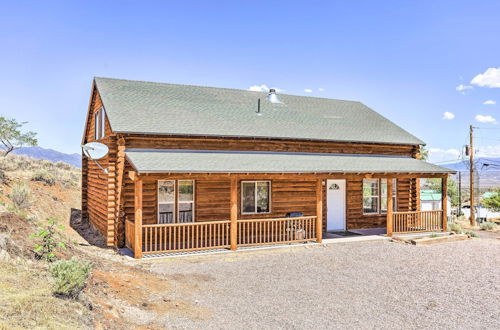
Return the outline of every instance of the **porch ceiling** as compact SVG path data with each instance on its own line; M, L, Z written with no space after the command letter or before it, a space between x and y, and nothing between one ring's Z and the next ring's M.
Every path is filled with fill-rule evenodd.
M283 153L259 152L186 151L172 150L153 150L135 149L126 151L127 158L138 173L412 173L439 174L456 173L453 170L408 157L392 156L351 155L329 154Z

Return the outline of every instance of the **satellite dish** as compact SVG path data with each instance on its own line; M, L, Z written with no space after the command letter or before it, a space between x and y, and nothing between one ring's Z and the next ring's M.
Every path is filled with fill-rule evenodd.
M94 160L96 160L100 159L104 157L108 154L109 150L109 148L105 145L101 143L95 142L91 142L82 146L83 153L88 157Z
M109 152L109 148L105 145L101 143L95 142L91 142L81 146L84 154L95 162L98 167L102 169L104 173L108 173L108 172L107 168L104 168L96 161L106 156Z

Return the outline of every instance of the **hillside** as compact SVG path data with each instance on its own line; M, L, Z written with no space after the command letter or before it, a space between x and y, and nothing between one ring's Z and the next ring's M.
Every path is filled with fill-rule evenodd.
M38 147L25 147L13 150L13 153L20 155L25 155L31 157L35 159L41 159L48 160L52 162L56 162L61 161L69 164L78 168L81 168L81 155L77 153L72 154L68 154L51 149L44 148L36 146Z

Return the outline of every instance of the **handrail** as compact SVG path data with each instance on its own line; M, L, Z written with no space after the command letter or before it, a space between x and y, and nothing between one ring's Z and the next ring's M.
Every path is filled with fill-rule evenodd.
M197 222L193 222L179 223L175 223L155 224L145 224L141 227L164 227L177 226L204 225L215 224L226 223L230 223L230 221L228 220L222 220L221 221L217 221Z
M268 218L246 219L242 219L236 220L239 222L260 222L277 221L292 220L311 219L315 219L318 217L314 216L302 216L300 217L293 217L273 218Z
M397 233L411 233L418 232L441 231L443 230L443 210L432 210L428 211L416 211L398 212L394 212L392 216L392 224L393 228L392 232Z

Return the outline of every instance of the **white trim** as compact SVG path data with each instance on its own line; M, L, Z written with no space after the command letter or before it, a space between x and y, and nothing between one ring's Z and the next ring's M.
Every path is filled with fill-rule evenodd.
M268 214L272 213L271 211L272 187L271 180L246 180L240 182L240 201L241 213L242 215L253 214ZM264 182L268 183L268 212L257 212L257 183L259 182ZM255 194L254 205L254 212L244 212L243 201L243 184L245 183L253 183L255 187L254 194Z
M366 178L362 180L362 201L363 215L382 215L387 214L387 210L383 211L382 208L382 180L386 180L386 186L388 178ZM369 182L378 182L378 196L372 195L371 198L376 198L378 199L377 203L378 209L376 212L364 212L364 183L368 181ZM393 186L393 193L393 210L397 212L398 192L397 186L398 184L398 179L392 177L393 183L392 188ZM387 200L387 193L385 197Z
M362 203L363 215L371 215L380 214L380 208L381 204L380 199L380 192L381 190L380 179L374 179L366 178L362 180ZM364 188L365 182L370 182L377 183L377 195L370 194L372 195L368 196L373 199L373 198L377 198L377 211L373 212L365 212L364 203L365 196L364 195Z

